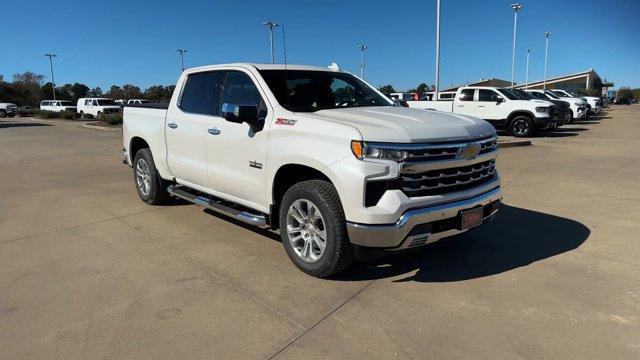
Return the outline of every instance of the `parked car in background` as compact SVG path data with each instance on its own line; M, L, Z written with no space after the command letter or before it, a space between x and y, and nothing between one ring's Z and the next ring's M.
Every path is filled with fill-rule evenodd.
M39 108L37 108L33 106L19 106L17 110L17 115L23 117L29 116L33 116L38 109Z
M132 167L132 177L140 199L149 204L160 204L172 195L259 227L279 229L285 252L299 269L314 276L325 277L345 269L358 255L370 251L391 253L419 247L483 224L496 214L501 198L500 178L495 165L498 150L496 130L484 120L439 112L393 106L392 101L352 74L313 66L266 64L229 64L186 69L180 76L170 103L130 105L124 108L123 141L124 162Z
M11 103L4 103L0 102L0 118L9 117L13 117L16 115L17 107L15 104Z
M80 98L77 103L77 111L80 116L85 118L85 115L91 115L97 117L104 113L105 114L118 113L122 111L121 107L111 99L105 98Z
M515 93L508 89L492 87L462 87L457 90L454 101L408 101L409 107L436 110L462 115L474 116L488 121L497 128L502 128L519 137L533 136L537 130L553 128L557 126L557 118L555 106L552 102L540 100L531 101L522 99Z
M571 108L569 102L549 97L547 97L543 94L539 93L533 93L529 92L519 89L511 89L518 95L525 100L544 100L553 103L557 108L558 123L557 126L561 126L567 124L571 121Z
M126 105L127 101L126 99L118 99L113 101L115 102L115 103L121 107L124 107Z
M140 104L151 103L151 101L150 100L142 99L129 99L126 104L129 105L136 104Z
M438 95L438 100L441 101L452 101L455 97L456 92L454 91L448 91L446 92L439 92ZM418 100L420 101L432 101L434 100L435 92L427 92L423 97Z
M574 91L576 92L570 92L563 90L553 90L562 93L566 95L575 97L586 101L590 107L590 114L597 114L601 112L603 107L603 103L601 98L594 96L592 96L584 92Z
M629 98L618 98L614 100L614 104L621 105L630 105L632 104L632 100Z
M43 100L40 104L40 110L50 111L54 112L71 111L76 111L76 105L72 101L64 100Z
M571 116L570 123L577 119L583 119L588 115L587 111L588 109L586 101L573 97L563 97L559 96L550 90L531 89L525 91L533 94L541 98L543 97L549 99L562 100L568 102L570 106L571 110Z

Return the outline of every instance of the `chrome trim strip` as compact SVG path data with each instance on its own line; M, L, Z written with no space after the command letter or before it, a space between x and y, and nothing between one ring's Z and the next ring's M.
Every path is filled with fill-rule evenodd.
M364 142L364 146L369 145L378 148L388 149L407 150L435 149L450 148L455 148L465 146L470 143L478 142L483 143L493 141L497 141L498 137L497 134L489 137L472 138L467 140L460 140L454 143L396 143L374 142Z
M502 192L500 187L497 187L492 190L474 197L454 202L433 206L409 210L403 214L397 222L393 224L363 224L347 222L347 230L351 243L358 245L367 247L386 248L397 248L403 244L403 242L409 233L415 226L457 216L459 211L472 208L480 205L485 206L494 201L502 199ZM437 239L448 236L453 235L462 231L445 234L451 231L444 232L431 235L432 239Z
M492 151L478 155L475 159L471 160L465 159L455 159L436 161L414 162L405 162L400 164L400 174L412 174L425 172L431 170L448 169L448 168L468 166L497 158L497 150Z

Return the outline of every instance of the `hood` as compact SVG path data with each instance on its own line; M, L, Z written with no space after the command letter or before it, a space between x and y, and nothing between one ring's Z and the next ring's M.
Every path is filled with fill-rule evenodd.
M552 101L546 100L532 99L527 101L533 102L542 106L551 106L555 104Z
M365 107L321 110L309 115L319 118L352 126L358 129L362 135L364 141L410 143L457 140L462 140L495 134L495 129L488 122L474 117L458 115L423 109L390 106L388 107Z

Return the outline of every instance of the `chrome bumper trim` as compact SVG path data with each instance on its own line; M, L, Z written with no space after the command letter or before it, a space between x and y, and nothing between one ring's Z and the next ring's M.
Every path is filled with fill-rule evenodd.
M425 236L425 234L412 236L410 240L407 236L415 226L454 217L462 210L469 209L478 206L485 206L497 200L502 200L502 189L498 187L492 190L474 197L454 202L433 206L409 210L403 214L395 224L387 224L381 225L347 222L347 229L350 240L353 244L366 247L403 249L410 246L416 236ZM452 230L429 234L424 244L432 242L442 238L458 234L467 230ZM492 217L493 213L488 218Z

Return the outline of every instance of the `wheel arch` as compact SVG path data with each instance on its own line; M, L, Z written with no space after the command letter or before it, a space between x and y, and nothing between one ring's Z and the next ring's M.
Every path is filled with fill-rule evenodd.
M149 148L150 150L150 147L147 141L140 137L136 136L135 136L131 138L130 143L129 150L130 164L133 164L133 162L138 151L145 148Z
M277 229L279 225L279 207L283 197L287 190L296 183L303 181L317 179L325 180L335 186L329 175L322 171L314 167L297 163L288 163L280 166L275 173L271 187L270 224L273 229Z

